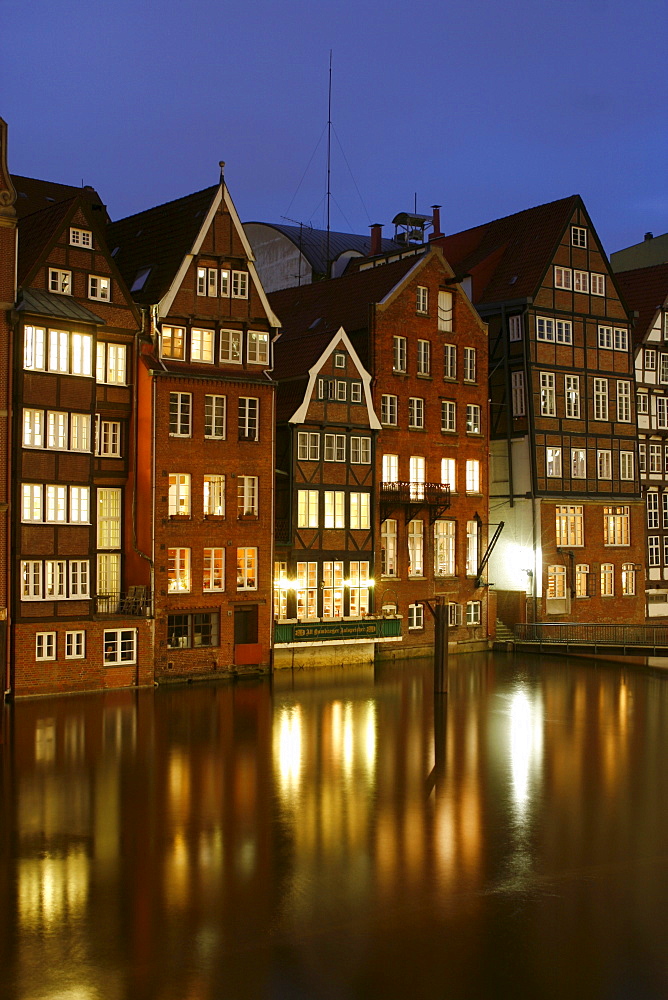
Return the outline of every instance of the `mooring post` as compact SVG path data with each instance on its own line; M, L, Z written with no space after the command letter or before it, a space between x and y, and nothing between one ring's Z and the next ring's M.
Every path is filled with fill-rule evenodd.
M448 688L447 681L448 649L448 620L449 612L448 605L441 598L435 603L434 610L435 640L434 645L434 693L447 693Z

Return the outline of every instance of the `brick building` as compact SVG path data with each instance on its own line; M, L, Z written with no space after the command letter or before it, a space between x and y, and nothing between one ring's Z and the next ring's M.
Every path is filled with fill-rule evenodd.
M638 576L644 562L645 519L638 474L633 358L629 316L619 294L618 285L581 198L572 196L446 237L434 237L489 328L490 368L490 506L494 518L506 524L490 563L490 578L498 593L500 617L509 624L525 619L594 622L643 621L645 604Z
M250 248L221 173L220 184L111 224L107 235L113 255L144 317L145 338L138 367L138 505L136 546L127 558L154 598L156 681L212 675L249 666L269 668L272 626L274 387L271 377L272 345L278 326L258 278Z
M279 352L312 358L343 329L354 351L356 379L369 372L373 409L381 427L370 453L374 471L371 490L370 539L364 549L374 551L371 572L375 585L369 597L369 611L402 618L402 641L377 647L380 656L433 652L433 622L426 603L439 597L450 605L450 648L485 648L488 640L488 593L480 570L488 540L487 487L487 332L438 248L423 246L365 259L342 277L273 293L269 298L283 326ZM350 364L341 340L341 351L334 347L332 370L323 368L321 392L335 396L326 413L309 412L309 430L325 448L325 434L342 434L342 486L356 494L360 473L351 442L360 432L358 418L343 410L333 418L340 380L335 363ZM357 516L347 498L342 513L347 531ZM319 517L327 516L325 496L313 499ZM299 497L292 492L291 517L299 519ZM281 384L293 374L279 366L281 393L289 391ZM302 399L301 389L292 400L296 407ZM326 585L325 570L315 587ZM318 617L325 608L313 604Z

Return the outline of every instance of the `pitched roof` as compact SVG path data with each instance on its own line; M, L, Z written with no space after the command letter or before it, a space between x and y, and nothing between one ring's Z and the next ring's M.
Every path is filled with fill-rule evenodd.
M16 309L23 312L55 318L102 325L105 321L69 295L60 295L34 288L28 288L21 291Z
M39 259L45 248L61 229L65 219L74 206L75 198L70 198L19 219L18 226L19 235L18 244L18 284L21 285Z
M18 218L22 218L26 216L50 207L57 203L69 200L76 196L81 195L87 199L93 209L100 212L105 220L108 218L105 206L96 190L90 186L73 186L11 174L12 180L17 193L15 206Z
M530 297L537 291L565 228L581 200L577 194L517 213L459 233L434 240L458 276L472 275L473 299L476 305Z
M200 191L128 217L107 226L107 244L124 279L131 290L140 272L150 269L142 286L132 292L135 301L146 304L159 302L169 289L186 254L190 252L219 186L215 185Z
M308 227L259 222L246 222L244 225L260 225L275 229L288 238L307 259L316 273L324 275L329 273L329 263L347 251L354 251L366 257L371 253L371 236L345 233L322 230ZM381 239L381 252L389 252L400 249L405 249L405 246L392 239Z
M634 328L634 343L640 344L653 324L657 311L664 306L668 297L668 262L654 266L619 272L615 275L618 286L629 309L638 311L639 316Z

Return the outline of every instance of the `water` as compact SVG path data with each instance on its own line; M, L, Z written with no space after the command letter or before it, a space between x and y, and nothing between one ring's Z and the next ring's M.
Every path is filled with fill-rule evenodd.
M206 1000L210 998L532 998L643 999L668 997L668 678L585 661L482 655L451 660L448 697L434 700L429 663L276 675L273 685L266 681L22 702L4 714L0 752L0 998L17 1000Z

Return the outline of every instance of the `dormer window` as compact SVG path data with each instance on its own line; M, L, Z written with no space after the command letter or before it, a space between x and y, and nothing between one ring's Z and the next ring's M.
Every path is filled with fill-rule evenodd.
M49 268L49 290L58 294L71 295L72 291L72 287L71 272L54 268Z
M93 245L92 237L92 233L90 230L72 227L70 230L70 245L91 249Z
M110 301L111 297L111 282L110 278L101 276L89 275L89 290L88 292L89 298L102 301Z
M572 245L576 247L587 248L587 230L581 227L573 226L571 228L571 235Z

